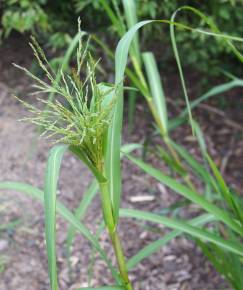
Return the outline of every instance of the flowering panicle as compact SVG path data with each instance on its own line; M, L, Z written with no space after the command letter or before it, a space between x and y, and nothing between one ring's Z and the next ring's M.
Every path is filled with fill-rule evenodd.
M116 92L114 86L109 85L102 83L97 83L95 74L96 64L88 51L88 43L84 48L81 39L81 32L79 29L80 35L80 39L77 51L77 69L72 71L70 75L65 73L61 70L55 73L51 67L43 51L35 39L32 38L31 46L41 68L48 79L48 82L42 80L26 69L15 64L14 65L22 70L37 83L33 86L36 90L33 94L46 93L52 93L55 97L51 99L45 100L39 97L37 99L44 104L45 109L41 110L27 102L21 101L32 114L32 116L24 118L23 120L29 121L43 128L44 130L43 134L50 138L55 142L62 142L73 146L77 146L83 151L94 166L98 167L104 153L105 139L112 115ZM86 75L82 80L79 75Z

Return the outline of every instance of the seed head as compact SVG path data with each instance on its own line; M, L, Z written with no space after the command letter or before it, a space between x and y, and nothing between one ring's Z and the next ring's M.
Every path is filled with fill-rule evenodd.
M43 135L51 139L54 143L60 142L79 147L86 155L93 165L97 167L103 159L104 153L105 140L111 119L115 101L116 91L114 86L101 83L97 83L95 74L98 62L95 62L88 50L88 44L82 46L82 35L79 27L80 39L77 51L77 69L72 69L71 74L66 74L60 69L56 74L47 59L42 49L33 37L31 45L39 65L45 74L47 81L41 79L33 74L25 68L14 64L17 68L22 70L36 82L33 87L37 90L33 93L38 95L41 93L54 94L54 98L50 98L46 100L39 97L37 98L39 102L44 103L44 109L42 110L26 102L20 100L31 113L31 117L27 117L22 120L31 122L43 128Z

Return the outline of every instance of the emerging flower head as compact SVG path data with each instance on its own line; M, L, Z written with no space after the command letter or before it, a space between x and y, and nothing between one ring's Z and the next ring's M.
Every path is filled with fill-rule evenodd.
M56 142L62 142L77 147L82 150L94 167L99 168L99 164L103 159L106 134L111 120L115 98L115 88L102 83L97 83L95 75L96 64L88 51L87 45L83 48L81 38L82 40L80 29L80 39L77 51L77 69L72 71L70 75L64 74L62 70L55 73L48 62L42 49L35 40L30 44L32 48L40 66L48 79L47 83L34 75L26 69L15 64L15 66L26 72L30 77L36 81L34 87L38 90L33 94L44 93L53 94L54 98L50 98L46 100L38 98L39 101L45 104L45 109L41 110L25 102L21 101L28 109L32 114L32 116L24 119L42 127L46 136L53 139ZM79 75L86 75L82 80Z

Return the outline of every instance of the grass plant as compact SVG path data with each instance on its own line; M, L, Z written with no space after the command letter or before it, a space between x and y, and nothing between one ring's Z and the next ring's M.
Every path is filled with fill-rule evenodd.
M16 182L0 182L0 189L5 190L9 189L21 191L41 201L45 209L45 229L51 290L58 290L58 279L56 259L56 211L71 225L68 235L68 248L70 248L75 231L83 235L98 253L111 272L115 285L96 288L89 287L84 289L117 289L132 290L133 286L129 278L128 271L159 248L183 232L196 240L205 253L236 289L242 289L242 278L235 284L234 279L240 272L243 254L242 238L243 232L242 200L229 189L214 162L208 154L200 128L193 118L177 47L175 41L174 26L196 33L217 37L228 44L241 61L241 55L231 41L243 41L243 39L222 34L209 23L210 31L205 31L175 22L175 13L170 21L166 20L153 21L149 20L136 23L132 1L123 1L127 12L126 17L131 18L128 22L131 27L124 35L118 43L114 57L115 61L115 84L99 83L96 71L97 63L89 52L88 47L81 42L82 34L80 29L77 53L77 67L69 75L61 70L55 73L35 39L31 45L40 66L45 74L46 80L40 79L26 69L16 65L35 81L36 94L54 94L55 98L44 99L39 97L39 101L45 108L44 110L22 101L32 116L23 119L43 128L43 133L55 144L49 153L43 191L30 185ZM185 180L183 184L130 153L141 145L132 144L122 147L121 142L123 115L123 83L126 72L140 92L146 99L173 161L183 169L179 172L188 172L191 167L198 179L209 187L212 192L220 195L220 202L210 200L202 193L197 191L188 178L189 174L182 174ZM189 121L198 140L204 160L202 164L197 161L183 148L170 139L166 102L154 57L151 53L140 54L138 31L142 27L156 22L162 24L170 25L172 41L187 106L186 117ZM120 206L122 189L120 161L121 157L125 157L151 176L191 203L201 207L200 215L192 220L186 220L134 209L125 209ZM94 181L74 214L56 199L56 195L60 169L64 153L68 150L88 167L95 177ZM122 246L118 231L120 217L137 219L167 226L173 230L162 238L148 245L127 261ZM103 218L117 262L117 266L113 265L100 245L96 234L91 233L81 220L99 187ZM123 34L124 26L121 21L106 4L102 2L113 22L119 24L118 31ZM223 267L226 257L230 257L235 269L235 273ZM134 72L127 68L129 50ZM211 254L212 249L223 259L216 261ZM145 64L146 76L143 75L142 60ZM195 9L183 8L191 11L202 17ZM206 98L217 93L215 91L208 94ZM207 227L208 222L214 227Z
M46 76L50 83L45 82L33 75L27 70L17 65L14 65L24 71L38 83L34 87L38 89L38 93L53 93L57 96L55 100L50 98L46 101L39 98L39 101L46 103L46 110L42 110L25 102L21 101L27 109L31 112L32 116L22 119L25 121L29 121L45 129L43 133L55 143L63 143L67 145L56 146L50 154L49 163L46 174L45 201L46 230L47 248L49 260L49 269L52 289L57 289L57 285L55 243L55 237L53 240L53 233L55 229L55 210L55 200L52 193L56 191L55 177L54 173L56 168L60 168L61 158L67 147L79 158L84 162L93 173L97 180L99 185L104 220L112 243L117 260L120 276L125 289L132 289L130 283L127 272L125 259L117 230L117 222L114 217L112 204L110 199L109 184L105 167L105 155L106 137L108 133L108 128L111 124L114 108L117 101L116 90L114 86L108 86L101 83L97 83L96 78L95 69L97 62L95 62L87 50L87 46L83 47L81 40L81 29L77 54L77 69L73 71L72 75L66 75L61 71L61 78L59 82L57 76L53 71L48 62L43 51L34 39L31 46L38 61ZM82 81L80 77L81 71L85 73L85 77Z

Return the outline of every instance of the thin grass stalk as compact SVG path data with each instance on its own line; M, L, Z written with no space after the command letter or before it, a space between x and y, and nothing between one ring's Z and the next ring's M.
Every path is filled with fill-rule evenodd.
M169 136L167 136L163 139L164 141L166 146L171 154L171 155L174 160L176 164L187 171L184 164L183 163L176 151L173 147L171 143L171 138L170 140ZM183 178L185 182L191 190L196 191L196 188L193 183L189 174L185 175L187 176L183 176Z
M126 290L133 290L133 288L129 279L125 256L124 255L123 250L120 239L117 229L117 225L114 218L113 210L111 201L110 197L109 186L108 181L104 182L100 182L99 184L101 196L101 200L104 219L107 229L108 233L110 237L116 258L116 259L120 274ZM104 173L104 168L103 171Z
M153 117L159 130L161 137L164 142L174 161L178 166L186 170L179 156L171 144L168 127L168 121L166 103L162 82L161 83L159 72L155 60L154 56L151 52L143 53L143 59L150 86L150 92L151 96L147 100L150 109ZM183 177L185 183L193 190L195 190L195 187L192 182L189 175Z

